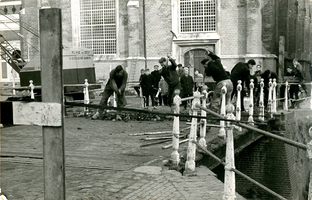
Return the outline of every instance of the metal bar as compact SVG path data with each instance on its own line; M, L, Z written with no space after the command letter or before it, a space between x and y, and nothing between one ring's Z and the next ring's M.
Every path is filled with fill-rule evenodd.
M300 148L304 150L307 150L307 145L297 142L291 140L274 134L257 128L251 126L238 122L237 125L244 128L260 133L266 136L272 137L272 138L280 140L286 143L296 147Z
M163 146L162 149L167 149L173 146L171 145L173 144L168 144L170 145ZM189 139L187 139L179 141L179 144L181 144L189 141Z
M287 200L287 199L271 190L258 182L248 176L237 170L232 168L231 170L235 172L237 174L250 181L263 189L273 195L283 200ZM226 166L226 163L224 162L212 153L205 148L200 145L199 143L194 140L190 141L193 142L195 144L208 155L210 156L224 166Z
M238 121L234 121L232 122L237 124L236 125L262 134L268 136L282 141L293 146L306 150L307 150L307 145L297 142L291 140L274 134L267 131L262 130L242 123ZM212 115L220 118L221 119L225 118L224 117L208 109L203 107L199 104L196 104L197 107L204 110Z

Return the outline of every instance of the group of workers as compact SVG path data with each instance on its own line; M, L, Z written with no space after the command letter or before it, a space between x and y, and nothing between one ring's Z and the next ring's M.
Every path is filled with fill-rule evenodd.
M201 61L201 63L205 70L204 72L204 76L200 76L197 69L195 75L198 77L203 77L203 86L204 82L205 76L211 76L215 82L215 86L212 99L209 108L216 112L220 112L221 96L221 90L224 85L227 89L226 98L226 103L229 105L237 94L237 89L238 80L242 81L242 86L241 99L244 99L245 94L249 92L249 87L250 79L254 79L255 91L256 100L259 96L259 79L263 78L264 82L264 103L266 107L268 102L269 84L269 79L277 78L276 74L268 70L261 73L261 69L253 70L256 72L251 75L249 70L257 66L255 60L251 59L246 63L242 62L237 63L233 68L230 73L224 68L219 57L209 50L206 50L206 58ZM178 88L181 92L181 97L193 96L194 82L192 76L189 75L189 68L187 67L182 68L181 64L177 65L175 61L172 57L168 56L168 58L162 57L158 61L162 68L160 70L158 65L155 65L152 73L147 69L141 71L140 83L145 101L145 105L149 107L149 97L151 97L152 105L155 109L157 103L167 105L171 107L173 105L174 91ZM100 103L101 108L99 108L95 115L93 115L92 119L96 119L100 117L104 110L110 96L114 93L116 94L117 107L124 107L126 104L125 91L128 75L121 65L119 65L110 72L109 79L105 87ZM294 76L299 76L300 72L296 67L288 72ZM159 100L157 102L155 96L158 91L161 93L158 96ZM244 111L243 101L241 101L241 110Z

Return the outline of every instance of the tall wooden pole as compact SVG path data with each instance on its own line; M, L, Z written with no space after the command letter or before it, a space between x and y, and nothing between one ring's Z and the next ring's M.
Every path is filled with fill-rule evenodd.
M278 71L277 69L278 75L278 82L284 82L284 62L285 54L284 56L285 52L285 38L284 36L280 36L279 39L279 53L278 57L279 55L278 61L279 59Z
M65 200L65 167L64 144L64 119L63 96L62 60L62 37L61 14L61 10L57 8L50 8L48 9L41 9L39 12L40 38L40 56L41 68L42 98L42 102L48 102L59 103L62 105L60 113L61 117L61 127L52 127L44 126L42 127L43 135L43 156L44 178L44 200Z

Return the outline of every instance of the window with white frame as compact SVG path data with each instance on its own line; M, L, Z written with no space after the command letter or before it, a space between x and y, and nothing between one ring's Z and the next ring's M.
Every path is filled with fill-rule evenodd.
M80 30L81 46L85 48L93 49L94 54L116 54L116 42L117 38L116 33L116 4L115 0L80 0Z
M180 32L215 32L216 30L216 0L180 0L179 3L180 11L179 15L180 19Z

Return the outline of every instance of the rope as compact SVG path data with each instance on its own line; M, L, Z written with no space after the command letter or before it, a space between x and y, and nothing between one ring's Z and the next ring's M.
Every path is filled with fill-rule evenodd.
M35 28L35 30L30 30L30 28L32 28L30 24L27 24L26 22L22 22L24 23L28 26L26 26L20 25L21 24L17 21L20 19L15 19L15 20L11 18L2 12L0 10L0 14L2 15L14 23L15 23L19 25L23 28L34 35L39 38L38 32Z
M27 43L29 45L34 49L39 52L39 50L25 39L24 36L23 36L19 33L18 33L10 28L5 22L0 21L2 24L3 24L14 33L23 39L23 41Z

